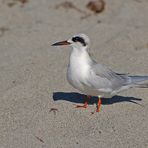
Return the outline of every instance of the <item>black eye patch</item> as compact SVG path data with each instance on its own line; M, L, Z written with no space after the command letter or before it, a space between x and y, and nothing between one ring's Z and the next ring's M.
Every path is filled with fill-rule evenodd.
M86 46L86 44L83 38L79 37L73 37L72 40L74 42L79 42L84 46Z

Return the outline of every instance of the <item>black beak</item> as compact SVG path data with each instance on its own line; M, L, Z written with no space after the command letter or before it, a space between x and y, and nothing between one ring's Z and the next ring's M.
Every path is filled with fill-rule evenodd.
M52 46L57 46L66 45L70 45L71 43L66 40L65 41L57 42L51 45Z

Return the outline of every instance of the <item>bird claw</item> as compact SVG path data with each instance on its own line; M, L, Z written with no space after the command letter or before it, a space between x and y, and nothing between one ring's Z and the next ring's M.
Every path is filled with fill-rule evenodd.
M76 108L87 108L87 105L83 104L85 105L77 105Z

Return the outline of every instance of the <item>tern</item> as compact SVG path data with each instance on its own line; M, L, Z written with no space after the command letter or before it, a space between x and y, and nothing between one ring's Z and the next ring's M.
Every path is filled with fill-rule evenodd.
M123 74L117 73L105 66L96 62L91 56L90 53L90 40L88 36L84 34L77 34L79 35L75 35L71 38L70 39L52 44L52 46L69 45L73 48L70 55L69 62L67 70L67 79L70 84L75 88L80 91L87 96L86 100L84 104L85 105L80 105L76 106L79 108L80 107L87 108L88 104L88 102L91 96L97 96L98 98L97 106L96 108L96 112L99 112L101 104L101 98L107 98L112 97L121 92L130 88L136 87L141 88L148 88L148 76L131 76L128 74Z

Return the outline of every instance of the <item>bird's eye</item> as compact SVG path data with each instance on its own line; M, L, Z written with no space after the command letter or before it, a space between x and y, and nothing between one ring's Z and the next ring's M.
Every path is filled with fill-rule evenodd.
M76 37L73 37L72 40L73 42L77 42L77 41Z
M73 37L72 40L74 42L79 42L84 46L86 46L86 43L82 37L81 37L75 36L77 37Z

